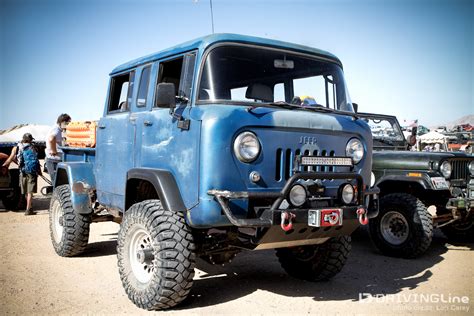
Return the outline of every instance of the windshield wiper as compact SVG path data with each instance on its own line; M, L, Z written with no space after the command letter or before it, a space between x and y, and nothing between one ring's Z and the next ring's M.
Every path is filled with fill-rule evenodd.
M294 110L295 109L307 110L311 111L327 113L334 113L335 111L334 109L328 108L321 105L320 104L308 106L303 106L282 101L277 101L279 102L268 102L256 104L247 107L247 112L251 112L255 109L261 107L276 107ZM346 115L350 115L356 118L357 118L356 114L354 113L343 113Z
M334 110L323 106L318 104L316 105L304 106L296 104L286 103L288 102L278 101L280 102L276 102L268 103L275 106L278 106L293 109L299 109L316 111L321 112L330 113L334 112Z
M268 102L255 104L247 107L246 111L250 112L257 108L263 107L267 107L274 108L275 106L277 107L281 107L289 109L294 109L295 107L295 105L281 101L277 102Z

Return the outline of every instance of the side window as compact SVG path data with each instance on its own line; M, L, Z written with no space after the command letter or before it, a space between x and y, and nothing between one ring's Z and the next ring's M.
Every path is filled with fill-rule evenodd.
M140 80L136 104L137 107L142 107L146 106L148 90L150 76L151 66L146 66L142 71L140 78Z
M175 88L176 102L179 103L184 104L188 103L191 95L193 77L194 73L195 57L195 52L172 60L161 62L159 66L158 83L173 83Z
M128 110L132 100L133 86L135 73L133 70L132 72L112 77L108 108L108 112L122 112Z
M323 76L319 76L309 77L298 79L293 80L294 90L294 97L309 97L313 99L317 103L315 104L335 109L336 107L336 87L334 81L333 76L330 75L325 77ZM312 95L308 95L308 91L312 93Z
M246 92L248 87L240 87L238 88L234 88L230 90L231 94L231 99L237 101L254 101L246 98Z
M277 101L285 101L285 92L284 85L283 83L279 83L274 86L274 100Z

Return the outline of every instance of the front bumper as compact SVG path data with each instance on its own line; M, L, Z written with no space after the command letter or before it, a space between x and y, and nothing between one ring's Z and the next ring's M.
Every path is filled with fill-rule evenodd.
M280 209L281 205L289 193L293 185L299 180L338 179L356 180L357 194L354 205L334 206L334 208L342 209L343 225L348 222L356 222L358 218L357 210L363 209L368 218L375 218L378 214L378 188L366 189L364 187L362 176L355 173L330 173L300 172L295 174L288 180L283 188L280 192L247 192L245 191L237 192L213 189L208 191L208 194L214 196L217 201L220 205L224 213L232 225L239 227L270 227L276 225L280 225L283 212L294 214L293 223L304 226L308 226L308 215L310 209L306 208ZM229 207L229 200L234 199L275 199L271 207L263 211L259 218L239 218L234 215Z

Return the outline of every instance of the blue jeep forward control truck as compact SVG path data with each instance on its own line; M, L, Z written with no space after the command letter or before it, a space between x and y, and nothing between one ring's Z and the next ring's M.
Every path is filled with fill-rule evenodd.
M64 160L58 166L54 181L55 186L50 209L50 227L53 246L60 256L72 256L84 252L88 241L90 223L111 220L120 223L117 252L120 277L130 300L143 309L165 309L176 305L186 298L192 286L196 256L217 264L229 262L239 251L274 248L283 268L292 276L312 281L329 279L341 270L350 251L350 235L358 226L377 214L376 189L370 189L372 140L368 124L356 116L346 88L341 63L335 56L320 50L278 41L228 34L221 34L204 37L122 65L112 71L104 114L98 123L96 148L64 148Z

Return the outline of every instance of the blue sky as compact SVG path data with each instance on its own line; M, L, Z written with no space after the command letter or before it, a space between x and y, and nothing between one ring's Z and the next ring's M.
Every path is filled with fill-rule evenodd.
M430 126L444 123L474 112L474 1L448 0L415 0L355 1L305 0L281 1L213 0L215 33L236 33L277 39L320 48L331 52L342 60L352 100L358 103L361 111L398 115L400 120L418 118L421 124ZM76 120L97 119L101 116L105 99L109 73L114 67L127 61L211 33L209 0L166 0L121 0L0 0L0 130L20 123L53 124L60 113L67 112Z

